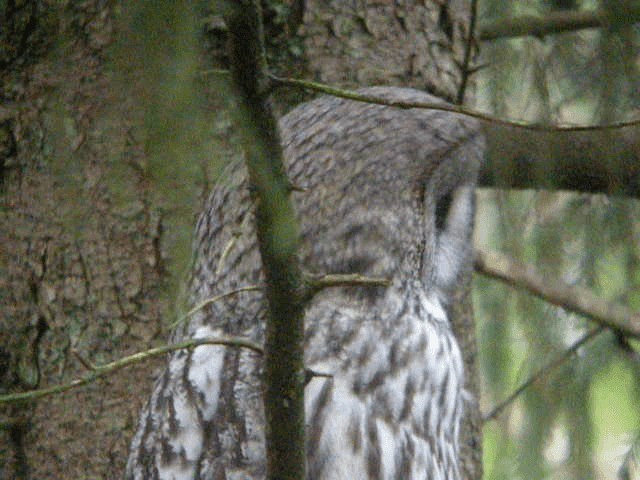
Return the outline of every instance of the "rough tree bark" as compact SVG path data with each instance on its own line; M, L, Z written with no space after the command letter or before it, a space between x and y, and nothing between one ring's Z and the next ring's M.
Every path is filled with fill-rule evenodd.
M145 160L142 147L130 139L131 129L142 113L130 95L120 95L112 77L105 69L104 51L114 38L112 7L102 2L70 3L64 8L40 1L2 2L3 14L0 85L2 138L1 159L2 199L0 241L2 308L0 312L0 390L7 391L21 390L58 382L78 374L82 368L70 353L73 349L90 354L90 360L113 358L148 345L161 330L158 320L164 301L159 289L162 274L159 246L161 226L158 210L151 204L145 179L129 166L127 179L130 198L125 202L116 201L103 178L113 175L115 164L126 161L134 165ZM51 398L32 407L18 405L0 413L0 478L92 478L113 476L121 470L128 439L128 429L150 376L148 371L139 370L66 396Z
M3 304L0 314L0 392L30 389L38 382L47 385L77 376L83 368L72 353L75 349L94 361L108 360L160 343L168 336L161 317L169 297L162 291L164 268L162 214L151 193L145 165L149 157L143 124L146 104L135 88L128 88L115 71L111 48L119 35L118 11L121 3L95 0L63 3L35 0L0 3L5 20L0 49L0 172L2 203L0 226L0 288ZM271 62L283 74L293 74L339 86L404 85L429 90L449 100L457 98L468 31L469 1L350 2L310 0L282 2L291 8L285 24L268 17L273 53L297 44L304 54L293 58L283 55ZM0 411L0 475L9 478L107 478L121 475L137 412L151 385L155 366L149 364L81 390L28 407L21 405ZM461 310L454 316L471 379L470 389L476 392L474 332L468 290L459 292ZM472 416L469 437L464 441L469 478L477 477L481 465L478 416ZM220 40L226 35L215 21L208 24L208 58L224 59ZM123 200L104 180L118 174L127 197Z

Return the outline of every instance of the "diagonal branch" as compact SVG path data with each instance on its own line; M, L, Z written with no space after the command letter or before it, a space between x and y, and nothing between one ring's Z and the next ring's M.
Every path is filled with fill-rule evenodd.
M483 422L487 422L496 418L528 388L537 381L553 372L572 358L579 348L607 329L602 325L593 329L574 343L566 350L549 362L543 366L518 387L512 394L492 409L490 412L483 416Z
M173 351L187 348L191 349L203 345L221 345L242 348L247 348L259 354L264 354L264 350L259 344L240 337L220 337L204 339L193 339L179 343L161 347L154 348L131 355L103 365L97 366L86 359L81 353L74 349L72 353L89 373L82 377L66 383L36 390L0 395L0 405L9 403L30 402L45 397L66 392L94 382L103 377L116 372L124 368ZM358 274L324 274L315 275L307 274L305 278L306 291L305 299L309 298L322 289L336 287L371 286L389 286L389 280L383 278L369 277ZM174 326L184 321L205 307L230 296L245 292L262 291L264 287L257 285L247 285L218 295L207 299L197 305L175 322ZM328 373L318 372L305 368L305 386L313 377L333 377ZM0 425L0 429L7 428L12 425L11 421L2 421Z
M190 317L207 306L211 304L215 303L227 297L240 293L254 291L261 291L264 287L256 285L249 285L228 291L210 298L206 299L194 307L189 311L185 314L178 318L171 326L173 328L179 324L185 321Z
M570 286L560 281L544 277L535 271L531 265L524 264L500 253L487 250L477 249L475 255L475 270L492 278L499 279L512 286L525 289L547 302L585 316L606 327L619 331L628 336L640 338L640 315L623 305L603 300L587 289Z
M90 384L101 378L127 367L144 361L154 357L182 349L195 348L202 345L222 345L241 348L247 348L259 354L263 353L262 347L256 343L240 337L220 337L212 338L193 339L170 345L154 348L134 354L100 366L90 366L90 373L67 383L45 388L12 394L0 395L0 405L4 404L22 402L29 402L52 395L61 393Z
M297 87L355 101L380 105L403 109L425 109L451 112L477 119L496 125L502 125L526 130L542 132L577 132L611 130L640 125L640 119L631 120L599 125L554 125L498 118L492 115L460 106L441 102L410 102L384 99L374 95L364 94L355 91L343 89L312 81L285 77L280 77L269 73L270 80L276 85Z
M454 105L442 102L416 102L392 100L381 98L374 95L364 94L351 90L344 89L309 80L286 77L280 77L269 72L268 77L273 85L295 87L359 102L368 103L403 109L424 109L450 112L477 119L495 125L530 131L553 133L572 132L588 132L616 130L640 125L640 118L604 124L590 125L556 124L533 123L526 121L500 118L493 115L459 105ZM211 69L202 72L202 75L228 75L230 71L222 69Z

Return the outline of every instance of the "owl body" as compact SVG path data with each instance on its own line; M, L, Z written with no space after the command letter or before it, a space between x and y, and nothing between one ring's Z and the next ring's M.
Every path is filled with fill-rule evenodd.
M356 479L459 480L458 437L463 407L463 367L461 354L447 317L448 299L471 260L470 238L473 221L473 188L483 146L477 123L447 112L397 109L323 96L292 111L280 121L288 177L301 191L292 194L301 227L301 259L304 269L320 273L358 273L391 279L388 287L327 288L312 299L305 313L305 365L327 376L312 377L305 389L307 479ZM134 438L127 467L127 479L260 479L265 477L264 418L260 383L263 358L250 350L217 346L204 346L171 354L167 368L157 381ZM192 304L263 281L245 167L231 164L217 184L197 225L189 295ZM175 330L173 340L233 335L263 342L266 301L261 291L242 291L213 302ZM378 87L364 90L368 94L404 101L437 101L429 95L408 89Z

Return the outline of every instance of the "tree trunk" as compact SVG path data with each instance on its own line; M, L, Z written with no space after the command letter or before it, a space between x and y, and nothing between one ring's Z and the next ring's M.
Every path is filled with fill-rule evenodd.
M141 71L142 80L128 84L114 53L114 43L123 34L122 5L94 0L65 4L34 1L0 3L7 25L1 35L0 177L2 196L0 239L0 287L4 304L0 314L0 392L19 391L69 380L83 373L83 362L101 363L162 342L169 336L163 316L168 302L166 263L177 233L163 227L163 215L148 171L158 147L147 120L151 103L144 93L146 69ZM289 0L285 20L267 9L267 31L271 40L271 65L280 73L315 79L337 86L404 85L430 91L450 100L457 98L463 77L460 67L465 55L470 7L468 1L339 2ZM0 478L110 478L121 474L137 414L151 387L155 364L146 364L69 394L53 397L29 407L20 404L0 412ZM477 395L475 338L468 289L463 290L454 320L466 359L470 391ZM467 478L480 478L480 442L477 405L468 405L470 427L463 442ZM223 59L224 26L208 18L206 58ZM215 108L222 101L208 98L205 106ZM287 91L285 102L297 96ZM207 187L206 179L193 187ZM198 68L206 69L208 62L202 61ZM209 95L216 87L206 84ZM209 121L221 114L209 113ZM230 139L224 147L231 151Z
M113 40L113 11L103 2L87 2L62 9L35 2L2 2L8 22L5 39L15 48L2 51L2 151L1 274L3 305L0 316L1 391L18 391L61 382L84 373L82 365L72 354L75 349L90 362L100 362L144 348L165 337L159 321L165 297L160 290L162 275L160 213L152 203L146 180L136 165L145 159L144 150L130 138L133 127L141 120L141 106L129 95L116 89L117 81L105 70L104 50ZM52 397L30 408L20 404L1 413L6 428L0 429L0 465L5 465L2 478L108 478L122 470L130 429L150 383L150 365L68 395ZM121 169L126 171L126 198L115 194L105 180Z

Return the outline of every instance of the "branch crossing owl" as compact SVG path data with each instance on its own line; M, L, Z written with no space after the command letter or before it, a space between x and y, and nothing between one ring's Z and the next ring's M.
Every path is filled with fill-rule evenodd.
M461 353L448 318L452 295L472 259L471 239L474 211L474 187L484 144L476 121L453 113L433 110L395 108L324 96L296 108L280 121L287 173L292 184L302 188L291 193L301 227L301 263L306 270L321 273L354 273L391 279L388 287L351 287L326 289L314 297L305 313L305 363L308 368L331 376L312 378L305 389L307 476L309 480L403 479L460 480L458 438L463 410L464 374ZM132 443L126 474L128 479L262 479L265 475L264 417L260 385L262 358L250 350L209 345L170 354L167 367L157 380ZM243 163L233 163L220 178L197 222L189 297L191 304L263 281L246 171ZM177 328L172 340L235 335L263 342L266 299L260 291L243 291L210 304ZM439 102L435 97L412 89L373 86L362 93L396 101Z

